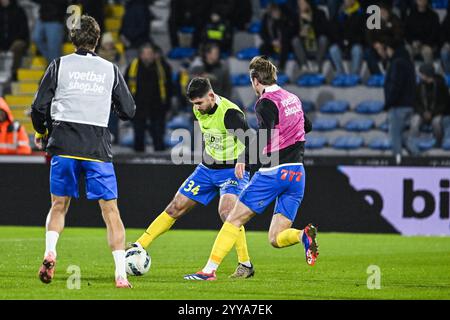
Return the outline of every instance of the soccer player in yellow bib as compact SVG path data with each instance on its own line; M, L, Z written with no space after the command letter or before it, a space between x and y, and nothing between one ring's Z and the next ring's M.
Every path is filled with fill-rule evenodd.
M239 140L235 133L236 129L246 133L249 128L244 114L240 108L229 100L214 93L209 80L205 78L193 78L187 86L187 96L193 105L193 112L199 123L205 145L205 151L203 161L185 181L178 190L173 199L165 209L150 225L142 235L132 246L146 248L150 246L155 239L170 229L177 220L186 214L198 204L206 205L220 192L218 211L222 221L226 221L228 215L234 207L241 192L249 180L249 171L245 170L243 179L237 179L234 169L235 165L246 153L245 139ZM239 229L239 234L235 245L238 257L238 266L230 278L248 278L254 275L254 269L248 253L244 226Z

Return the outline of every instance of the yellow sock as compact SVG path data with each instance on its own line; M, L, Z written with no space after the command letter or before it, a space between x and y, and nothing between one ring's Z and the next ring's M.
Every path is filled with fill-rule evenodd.
M248 249L246 239L245 229L243 225L239 230L239 234L235 245L236 247L236 251L238 256L238 260L240 263L249 262L250 258L248 253Z
M143 248L148 247L154 240L167 231L172 227L176 220L168 215L165 211L159 215L150 225L147 229L137 241L141 244Z
M296 244L300 242L299 235L300 237L301 230L291 228L285 230L278 234L276 241L279 248L281 248L289 246Z
M215 263L220 264L225 257L233 247L235 244L240 232L240 228L233 225L231 223L225 222L220 231L216 239L209 259Z

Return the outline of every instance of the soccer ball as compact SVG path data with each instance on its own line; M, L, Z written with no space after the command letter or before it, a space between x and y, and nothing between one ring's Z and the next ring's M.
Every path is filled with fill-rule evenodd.
M146 250L145 249L133 247L127 250L125 255L126 265L126 270L127 274L135 276L139 276L143 275L149 271L151 264L151 259Z

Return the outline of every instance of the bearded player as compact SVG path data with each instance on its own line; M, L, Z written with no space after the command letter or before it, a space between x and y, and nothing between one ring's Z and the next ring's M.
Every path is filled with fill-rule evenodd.
M304 247L307 265L315 265L318 254L318 246L316 240L316 228L310 224L302 230L292 228L292 224L295 218L304 194L305 182L305 171L303 165L305 134L311 130L311 123L304 115L300 99L295 95L276 85L277 71L276 67L265 57L260 56L253 59L249 66L249 71L253 89L259 98L255 108L259 122L260 131L265 130L272 130L263 153L270 159L252 178L241 194L237 203L228 216L217 237L208 261L204 268L199 272L185 276L185 280L216 280L216 271L223 260L235 243L241 229L252 217L263 213L272 202L276 200L274 213L269 231L269 239L272 246L276 248L282 248L302 243ZM245 163L238 163L235 167L236 177L243 178ZM262 136L259 131L258 137Z
M177 220L185 215L199 203L206 206L216 195L220 194L218 211L222 221L226 220L230 212L235 205L239 195L249 180L249 173L245 166L242 169L242 175L240 179L236 179L234 167L239 158L246 158L246 139L238 138L234 133L238 130L247 133L249 129L244 114L240 108L229 100L214 93L209 80L205 78L193 78L187 88L187 96L193 105L193 112L200 125L205 146L205 152L203 160L181 186L173 199L166 208L151 224L138 240L131 246L145 248L150 246L155 239L170 229ZM235 244L238 257L238 266L230 278L248 278L254 275L254 269L248 253L244 226L240 226L237 231Z

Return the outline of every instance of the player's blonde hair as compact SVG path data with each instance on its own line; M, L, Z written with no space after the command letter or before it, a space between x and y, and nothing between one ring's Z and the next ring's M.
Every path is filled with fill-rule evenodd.
M256 78L261 84L266 85L272 85L276 83L277 79L277 67L265 56L256 56L250 61L249 67L250 75L251 79Z

